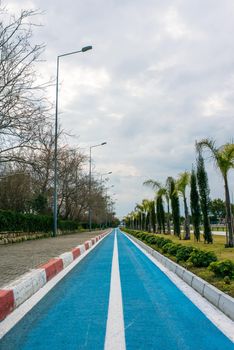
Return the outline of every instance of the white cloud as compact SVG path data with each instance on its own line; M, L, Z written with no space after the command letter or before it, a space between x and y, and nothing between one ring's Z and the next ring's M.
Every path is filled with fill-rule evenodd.
M179 14L178 9L173 6L171 6L166 13L164 17L165 27L167 33L174 39L189 38L191 35L189 28L186 25Z
M207 117L211 117L217 114L226 110L227 110L227 106L226 102L224 98L220 96L214 95L205 100L202 104L203 111L203 115Z

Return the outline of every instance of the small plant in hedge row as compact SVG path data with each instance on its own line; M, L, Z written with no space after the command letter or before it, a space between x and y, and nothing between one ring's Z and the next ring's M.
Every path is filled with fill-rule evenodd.
M178 250L180 249L181 245L182 244L173 244L173 246L172 244L170 248L169 246L168 253L171 254L169 255L176 256Z
M196 267L207 267L211 264L210 263L217 261L217 257L214 252L210 251L194 250L191 254L189 259L187 260L190 262Z
M156 244L157 240L157 237L154 237L156 236L151 234L145 237L145 241L150 244Z
M234 278L234 263L230 260L229 259L225 259L225 260L218 261L216 262L212 262L209 267L209 271L210 270L218 277L229 277L230 279Z
M173 242L169 239L168 239L161 237L157 237L156 246L160 248L162 248L165 244L170 243L171 243Z
M191 253L196 250L196 249L191 246L182 246L177 250L176 257L176 261L178 262L183 261L187 261L190 257Z
M177 252L181 247L181 245L180 244L172 243L168 243L166 244L162 247L162 251L165 253L167 253L171 255L176 256Z
M163 253L168 253L168 249L173 245L175 244L171 242L172 243L166 243L162 248Z

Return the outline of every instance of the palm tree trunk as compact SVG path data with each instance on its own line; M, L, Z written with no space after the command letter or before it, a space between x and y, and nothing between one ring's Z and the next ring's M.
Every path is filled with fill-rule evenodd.
M185 195L183 196L184 202L185 218L184 227L185 231L185 235L184 239L187 240L191 239L190 238L190 233L189 218L188 210L187 201Z
M231 206L229 190L228 184L227 175L225 175L224 178L225 195L226 213L226 217L228 232L228 247L232 247L234 246L233 237L233 230L232 221Z

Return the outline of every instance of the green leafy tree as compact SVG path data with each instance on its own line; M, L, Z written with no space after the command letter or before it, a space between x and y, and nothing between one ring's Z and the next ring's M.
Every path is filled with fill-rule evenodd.
M225 203L222 199L218 198L217 199L211 200L210 205L210 212L214 220L219 221L224 220L226 215L226 208Z
M200 151L198 151L197 166L197 177L199 190L200 198L201 209L203 218L204 234L204 241L207 243L212 243L213 241L210 223L209 218L209 205L210 201L209 196L210 192L209 190L208 179L204 164L204 160L202 156Z
M191 174L190 184L191 188L190 195L191 218L194 229L194 235L197 241L200 241L200 231L201 213L199 199L199 195L197 187L197 183L196 174L194 169L193 167Z
M33 200L32 205L33 209L38 213L41 214L45 214L47 211L48 205L46 196L42 194L38 194L36 198Z
M227 143L222 146L217 148L213 139L203 139L196 145L200 150L206 148L211 152L215 165L220 171L222 175L224 183L225 193L226 212L226 216L228 231L227 242L227 246L232 247L234 246L233 231L233 223L231 209L231 204L229 191L228 178L228 173L234 166L234 143Z
M180 231L180 213L179 200L177 192L175 186L175 181L172 177L168 177L167 181L167 185L169 192L169 196L171 201L172 215L173 220L174 234L180 238L181 238Z
M189 172L185 171L185 172L179 174L179 177L176 182L175 191L182 196L184 205L185 218L184 223L184 228L185 234L184 238L185 240L189 240L190 238L190 230L189 215L187 202L186 193L186 189L187 187L190 183L190 176Z

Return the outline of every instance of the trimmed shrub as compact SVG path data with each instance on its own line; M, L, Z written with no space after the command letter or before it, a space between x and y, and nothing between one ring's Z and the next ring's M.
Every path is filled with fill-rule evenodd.
M157 247L162 248L165 244L170 243L174 243L169 239L168 239L161 237L157 237L156 243L155 243Z
M188 258L189 263L190 261L196 267L208 267L212 262L217 261L217 257L214 252L211 251L195 250L191 253L189 260Z
M144 240L147 236L148 234L144 232L142 232L140 236L140 238Z
M173 244L169 247L168 252L168 254L175 256L176 256L177 252L181 247L183 245L179 244Z
M26 232L51 232L53 229L53 217L51 216L40 215L28 214L19 213L17 212L0 210L0 232L13 232L17 231ZM58 228L63 231L75 231L78 227L78 223L73 221L58 220Z
M189 258L192 252L196 250L196 249L191 246L181 246L177 251L176 256L176 260L177 262L182 261L187 261Z
M219 261L215 262L212 262L209 267L209 270L213 272L216 276L220 277L224 277L223 278L227 276L230 278L234 278L234 264L231 260L227 259Z
M169 248L173 245L175 244L173 243L166 243L162 248L163 253L167 253Z
M162 247L162 251L165 253L167 253L171 255L175 256L178 250L178 248L179 250L181 246L180 244L172 243L168 243L166 244Z
M154 235L148 235L150 236L146 237L145 241L150 244L156 244L157 242L157 237Z

